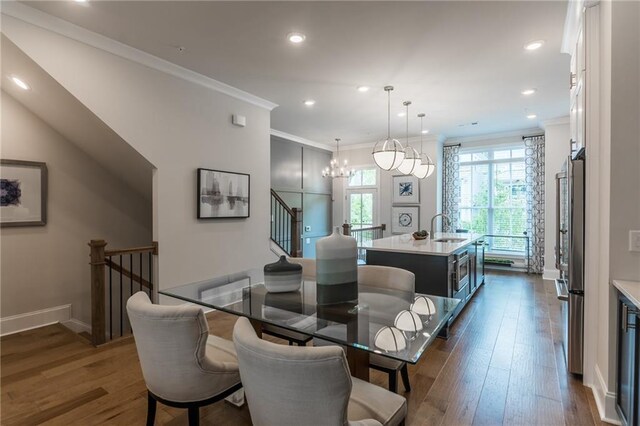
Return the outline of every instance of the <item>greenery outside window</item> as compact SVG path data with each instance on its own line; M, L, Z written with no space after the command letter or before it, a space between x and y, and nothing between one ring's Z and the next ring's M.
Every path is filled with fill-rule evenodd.
M506 235L522 236L526 229L527 214L525 161L524 146L504 146L488 148L462 149L459 156L461 193L459 209L461 228L481 234ZM489 251L508 254L523 255L526 249L526 240L521 238L488 238L490 244Z
M376 225L378 205L377 206L378 184L378 172L376 168L360 168L356 169L354 174L347 180L345 195L346 213L346 219L351 225L353 229L371 227Z

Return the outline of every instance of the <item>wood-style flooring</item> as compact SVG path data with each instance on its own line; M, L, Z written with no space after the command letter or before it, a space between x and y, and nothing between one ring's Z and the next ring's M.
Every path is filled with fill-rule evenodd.
M509 273L492 273L454 325L449 341L438 339L426 352L418 364L409 368L412 391L405 394L409 408L407 425L517 425L585 425L600 424L591 390L582 386L581 382L567 373L560 338L560 307L552 282L544 282L539 276ZM96 349L61 325L53 325L1 338L1 425L35 424L78 425L108 424L143 425L146 417L146 390L139 365L133 340L129 338ZM201 410L201 424L244 425L252 424L246 404L241 410L222 401ZM215 311L209 315L210 332L230 339L235 317ZM186 411L158 405L156 424L187 425ZM372 382L386 386L386 375L372 370Z

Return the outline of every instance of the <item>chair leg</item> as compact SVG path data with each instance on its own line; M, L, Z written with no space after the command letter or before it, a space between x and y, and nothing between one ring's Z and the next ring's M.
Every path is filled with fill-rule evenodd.
M400 371L403 384L404 387L406 392L412 391L411 390L411 389L408 372L407 364L405 363L401 369Z
M289 347L290 346L294 345L293 344L293 343L290 339L288 342Z
M196 407L189 407L188 410L188 422L189 426L198 426L199 424L199 407L195 406Z
M156 412L157 402L150 392L148 392L148 405L147 416L146 425L148 426L152 426L154 425Z
M393 371L388 373L389 377L389 391L394 392L392 393L397 393L397 371Z

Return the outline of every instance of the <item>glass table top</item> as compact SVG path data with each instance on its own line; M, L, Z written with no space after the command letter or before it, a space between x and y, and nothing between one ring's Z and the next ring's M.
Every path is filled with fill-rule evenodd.
M163 295L277 326L342 345L350 346L399 360L415 364L450 318L460 300L375 287L358 283L358 302L329 305L317 305L316 300L316 285L314 280L304 280L299 291L284 293L270 293L265 290L263 270L249 270L243 272L158 291ZM421 298L413 312L421 313L418 305L434 307L436 313L413 315L406 313L416 298Z

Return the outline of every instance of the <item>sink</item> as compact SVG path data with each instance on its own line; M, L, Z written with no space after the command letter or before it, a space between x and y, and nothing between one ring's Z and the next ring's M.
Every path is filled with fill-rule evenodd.
M452 237L448 238L441 238L433 240L434 242L449 243L456 243L461 242L467 240L464 238L459 238Z

